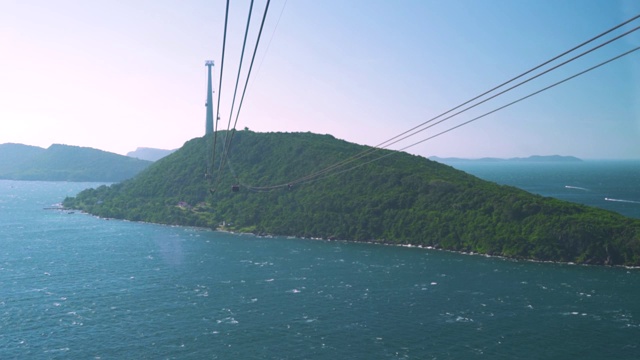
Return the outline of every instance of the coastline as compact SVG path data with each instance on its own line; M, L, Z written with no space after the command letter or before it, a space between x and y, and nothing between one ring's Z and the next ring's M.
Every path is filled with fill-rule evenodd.
M258 238L278 238L298 240L309 240L330 242L353 243L410 248L435 251L441 251L456 254L470 256L478 256L488 258L494 258L507 261L518 262L522 261L536 263L544 263L574 266L589 266L598 267L621 268L632 270L640 270L640 266L619 265L597 264L582 263L532 259L519 257L511 257L500 255L479 253L479 252L456 251L433 246L427 246L419 244L401 244L384 241L361 241L338 239L330 239L319 237L301 237L290 235L258 234L250 232L244 232L236 231L219 227L215 229L203 227L157 223L142 221L134 221L125 219L121 219L102 217L83 211L79 211L78 214L88 215L103 220L112 220L139 223L173 227L178 227L188 229L193 229L199 231L205 231L225 233L240 236L250 236ZM71 209L62 207L55 210L68 211L78 211L75 209Z

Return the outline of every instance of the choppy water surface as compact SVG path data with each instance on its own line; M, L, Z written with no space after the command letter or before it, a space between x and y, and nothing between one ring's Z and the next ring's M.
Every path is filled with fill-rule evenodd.
M413 248L282 238L261 238L185 228L99 219L88 215L41 209L92 184L0 181L0 359L44 358L317 359L353 359L596 358L635 359L640 355L640 270L521 262Z
M518 187L533 193L588 205L614 211L630 217L640 218L640 160L588 160L580 162L521 162L461 161L450 163L454 167L486 180Z

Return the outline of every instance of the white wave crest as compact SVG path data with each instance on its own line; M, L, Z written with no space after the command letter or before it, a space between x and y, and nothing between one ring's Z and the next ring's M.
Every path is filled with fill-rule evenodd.
M604 200L606 201L619 202L627 203L640 204L640 201L636 201L630 200L619 199L607 198L605 196Z
M565 188L570 189L580 190L585 191L590 191L589 189L581 187L566 185L565 184Z

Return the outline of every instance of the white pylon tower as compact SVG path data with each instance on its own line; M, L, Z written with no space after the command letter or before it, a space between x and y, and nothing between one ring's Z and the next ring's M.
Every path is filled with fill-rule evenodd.
M211 69L214 64L214 60L207 60L204 65L208 67L208 88L207 92L206 113L206 126L205 135L213 134L214 130L213 117L213 106L212 101L213 103L212 96L213 91L212 88L212 80Z

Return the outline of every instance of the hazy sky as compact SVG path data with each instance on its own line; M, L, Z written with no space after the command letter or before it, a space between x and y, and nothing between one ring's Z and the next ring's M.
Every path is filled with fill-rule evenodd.
M261 44L238 126L256 131L308 131L325 134L361 144L376 145L459 104L640 13L639 0L448 0L322 0L272 0ZM216 88L221 55L225 0L0 0L0 144L9 142L46 147L54 143L91 147L123 154L141 147L172 149L193 138L205 134L206 69L204 60L214 59ZM423 156L460 157L506 157L559 154L590 158L640 158L640 50L630 55L513 106L407 150ZM454 118L391 148L398 149L491 110L640 45L640 30L617 42L524 86L512 95L501 96L476 109ZM249 1L232 0L223 85L220 127L227 126ZM265 0L255 0L253 27L248 48L252 51ZM639 19L624 28L628 30L640 25Z

